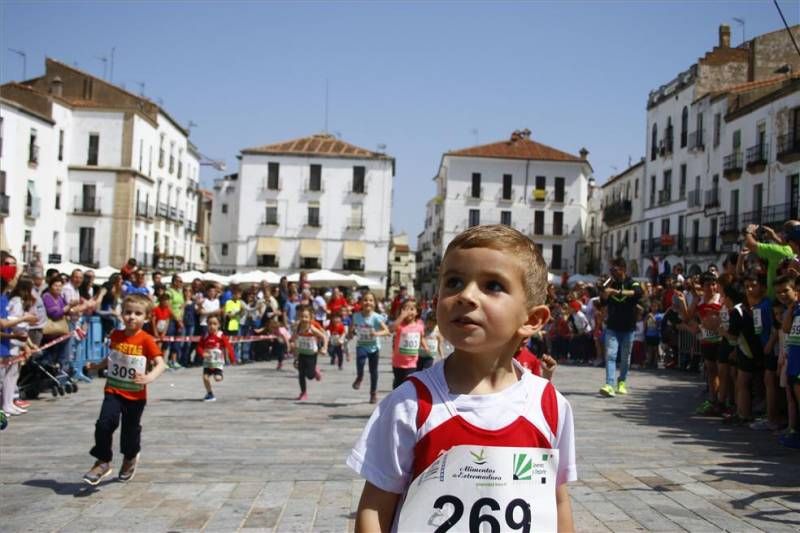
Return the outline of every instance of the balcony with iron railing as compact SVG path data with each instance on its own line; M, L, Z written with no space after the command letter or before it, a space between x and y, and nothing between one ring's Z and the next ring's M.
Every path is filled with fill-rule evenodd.
M659 145L659 155L665 157L673 153L673 129L670 127L666 129L665 136L661 141Z
M699 129L690 133L688 139L688 150L704 150L704 140L703 135L704 131L703 129Z
M159 256L158 267L160 269L169 271L182 270L184 266L185 260L182 256L174 255L168 256Z
M278 179L272 178L266 178L259 188L259 192L264 193L271 192L276 193L282 191L282 181L279 177Z
M530 234L536 237L561 237L569 234L569 229L567 224L555 225L557 224L536 224L535 222L530 224L529 229Z
M9 216L10 210L10 196L4 193L0 194L0 216Z
M185 225L188 232L195 233L196 231L196 222L190 220L186 220Z
M737 213L727 213L721 217L719 227L720 234L725 241L736 241L741 229L741 225L742 217Z
M260 225L265 226L279 226L278 218L276 212L275 216L270 216L266 214L263 215L260 222Z
M73 212L74 214L87 215L101 215L100 202L100 196L91 196L83 195L83 196L74 196Z
M769 155L769 144L765 142L766 143L761 143L751 147L746 150L745 162L748 172L754 173L763 171L768 161Z
M364 230L364 222L363 217L349 217L347 220L347 230Z
M29 157L28 161L29 165L34 166L38 164L39 154L39 145L31 144L29 147Z
M666 204L670 202L672 198L671 189L664 189L658 192L658 205L662 205Z
M698 255L718 254L718 248L719 240L717 236L703 237L698 237L690 237L686 242L686 246L683 253Z
M179 219L178 218L178 210L176 206L169 206L169 213L168 218L174 221Z
M785 164L800 160L800 126L795 125L795 129L784 134L778 136L777 141L777 150L776 157L780 162Z
M32 219L38 219L40 215L40 209L41 201L40 197L36 196L29 197L29 202L26 206L25 217Z
M705 191L704 200L704 209L719 207L720 203L719 198L719 188L713 188L712 189Z
M157 216L164 218L168 218L169 212L169 210L167 204L163 202L158 202L157 207Z
M607 225L612 226L629 221L632 215L632 202L629 200L619 200L606 206L603 210L603 220Z
M730 180L734 180L739 178L743 169L743 155L741 151L738 151L727 155L723 159L723 175Z
M688 209L697 208L703 209L703 191L700 189L695 189L687 193L687 205Z
M758 209L743 213L741 220L741 230L751 224L762 225L777 227L781 226L788 220L797 220L800 216L800 206L796 203L786 203L769 206L765 206Z
M138 201L136 209L136 216L143 218L150 219L154 218L155 212L155 206L151 205L144 201Z
M178 212L176 220L179 224L183 224L185 220L185 211L183 210L178 210Z
M324 184L321 180L315 183L311 180L306 180L304 187L302 192L307 193L325 193L325 188Z
M506 189L502 187L498 190L497 197L497 202L509 203L513 202L515 193L515 189L512 187Z
M469 186L465 193L465 200L468 202L476 202L481 200L483 196L484 192L484 188L482 186L476 187Z
M137 262L137 266L145 268L150 268L152 265L152 254L141 252L134 255Z
M679 254L683 248L684 240L683 235L677 235L665 234L660 236L641 240L641 252L644 254Z
M95 249L88 247L82 247L78 248L74 247L70 249L70 262L76 263L93 268L99 267L100 249Z

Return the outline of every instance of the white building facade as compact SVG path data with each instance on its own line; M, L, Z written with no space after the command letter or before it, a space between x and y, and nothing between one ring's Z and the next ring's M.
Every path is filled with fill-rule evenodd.
M103 265L119 266L132 256L147 267L175 270L204 267L197 260L201 246L196 237L199 154L189 143L187 131L158 106L147 100L62 63L47 59L45 75L20 84L12 83L1 86L4 151L0 156L9 208L3 220L7 248L26 260L38 257L44 262L70 261L92 267ZM35 216L37 208L48 216Z
M305 138L242 150L239 172L216 182L214 188L212 237L210 248L211 268L224 273L260 268L285 273L301 270L325 269L345 273L358 273L385 283L387 273L394 170L393 157L354 146L328 134L317 134Z
M629 275L640 276L641 264L639 237L639 228L642 218L642 209L641 192L644 179L644 159L606 181L602 188L602 208L601 271L605 271L613 258L622 257L627 261Z
M739 100L755 101L785 84L792 85L792 77L779 72L800 68L800 61L785 30L764 34L735 48L730 47L730 29L723 24L719 30L719 44L688 69L663 86L651 92L648 99L646 155L641 197L642 217L638 219L642 275L651 275L682 262L688 272L698 273L712 264L719 266L725 255L738 249L741 220L749 193L761 194L759 202L766 206L771 200L761 175L784 182L779 186L772 184L768 191L786 192L791 169L772 167L778 136L788 134L787 118L773 120L759 116L757 102L733 112L731 105L739 109ZM771 112L785 117L790 115L791 97L787 96L779 103L769 98ZM796 36L800 36L800 26L791 29ZM748 152L755 163L747 165ZM793 89L783 88L784 93Z
M537 244L549 268L554 271L584 272L588 262L587 243L588 200L592 168L586 158L589 152L582 150L579 157L530 140L530 130L514 131L510 140L444 153L436 179L437 195L428 205L425 231L420 240L421 261L417 268L419 287L428 287L424 294L434 286L439 264L447 245L455 236L469 227L481 224L507 224L530 236Z

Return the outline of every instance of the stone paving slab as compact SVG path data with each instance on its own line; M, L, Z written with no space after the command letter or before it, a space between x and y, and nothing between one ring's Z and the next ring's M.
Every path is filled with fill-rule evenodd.
M204 404L200 370L169 371L150 387L150 399L144 414L142 463L133 482L122 484L112 478L91 489L81 483L81 475L93 464L88 452L93 440L93 427L102 399L102 381L96 380L72 396L36 400L28 416L12 418L10 428L0 434L0 531L350 531L363 483L343 462L372 410L365 390L355 391L350 387L355 372L352 363L342 372L323 364L324 381L309 383L310 401L299 404L295 370L276 371L272 362L227 368L225 381L216 387L218 402ZM603 370L585 367L561 367L556 376L556 385L572 403L575 416L579 480L570 486L577 531L800 531L800 453L779 447L776 435L723 426L719 420L692 416L702 388L697 377L671 371L633 372L630 396L602 400L596 392L603 379ZM382 358L379 395L386 396L392 379L388 356Z

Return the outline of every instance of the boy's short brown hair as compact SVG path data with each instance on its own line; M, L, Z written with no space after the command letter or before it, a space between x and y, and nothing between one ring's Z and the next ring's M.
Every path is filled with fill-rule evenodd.
M474 226L457 235L448 245L443 259L451 252L458 249L485 248L511 253L519 260L523 286L525 287L528 308L532 308L545 302L547 286L547 267L536 245L529 237L517 230L507 225L498 224L496 225L482 225Z
M148 317L150 316L153 308L153 301L149 297L142 294L131 294L124 297L122 304L122 309L124 309L126 304L131 303L144 306L146 313Z

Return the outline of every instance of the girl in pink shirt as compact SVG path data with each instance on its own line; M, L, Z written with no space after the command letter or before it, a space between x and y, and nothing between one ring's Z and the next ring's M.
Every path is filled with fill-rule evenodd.
M417 302L413 300L408 300L403 303L395 325L392 361L394 377L393 388L399 387L412 373L416 371L420 348L428 352L428 347L424 337L424 325L418 318L419 311Z

